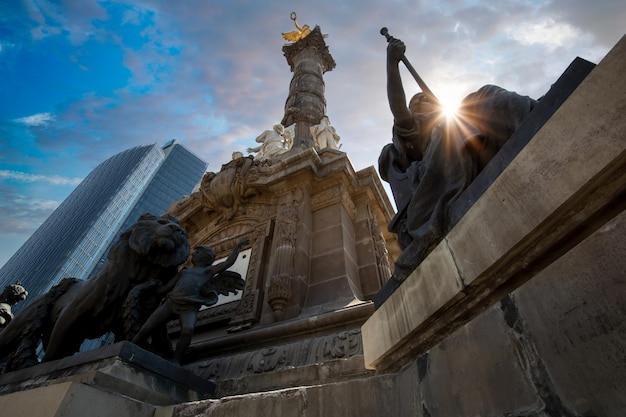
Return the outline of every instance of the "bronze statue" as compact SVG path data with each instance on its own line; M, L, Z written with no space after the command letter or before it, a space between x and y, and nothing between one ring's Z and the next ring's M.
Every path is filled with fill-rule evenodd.
M7 285L0 295L0 330L7 326L9 322L13 320L14 316L12 312L12 307L19 302L25 300L28 295L28 293L19 281L14 284Z
M163 303L154 311L134 338L133 342L139 345L145 345L146 339L155 329L171 320L173 316L178 315L181 331L180 337L176 345L174 361L180 364L185 351L189 345L195 328L198 312L203 305L210 306L217 303L219 294L227 295L232 292L236 293L244 288L245 282L238 273L226 270L236 262L240 250L249 243L248 239L243 238L224 262L214 265L216 254L210 246L197 246L191 256L192 266L188 268L183 268L163 291L168 292Z
M492 85L485 86L464 98L456 118L446 119L442 114L440 104L416 73L412 72L419 84L426 91L413 96L407 106L406 98L400 74L399 62L409 65L404 54L407 47L401 40L391 37L385 29L380 31L388 38L387 57L387 91L389 103L394 119L392 143L384 146L379 159L379 170L381 177L391 185L398 212L389 226L389 230L398 234L398 239L403 251L396 261L393 279L399 282L403 281L441 240L447 231L448 224L447 211L451 205L508 139L534 107L537 101Z
M36 348L41 339L45 352L43 361L49 361L74 354L85 339L96 338L113 331L117 340L126 340L122 306L129 293L136 286L154 279L164 285L177 273L179 265L186 261L189 253L189 245L186 233L172 216L156 216L144 213L133 226L124 232L110 250L107 261L91 280L83 281L73 278L66 278L28 306L0 333L0 357L10 356L5 371L19 369L37 364Z

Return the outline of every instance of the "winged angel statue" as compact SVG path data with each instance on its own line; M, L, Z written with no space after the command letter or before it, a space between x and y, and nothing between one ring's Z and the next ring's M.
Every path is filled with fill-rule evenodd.
M305 24L301 28L298 24L296 20L296 13L291 11L290 18L294 23L297 30L285 33L282 33L283 38L288 41L292 42L296 42L304 38L310 34L311 30L309 26Z

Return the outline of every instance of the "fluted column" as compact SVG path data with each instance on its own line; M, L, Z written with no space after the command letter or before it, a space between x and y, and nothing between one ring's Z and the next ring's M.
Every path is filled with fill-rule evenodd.
M276 222L276 236L277 244L275 248L275 260L273 273L270 280L270 284L268 290L268 301L274 313L276 320L282 320L287 305L292 297L292 280L295 279L294 274L294 262L296 250L296 245L297 227L299 219L298 212L298 207L301 200L301 192L290 192L285 202L280 205Z
M323 76L325 72L332 70L335 66L335 62L329 52L320 29L317 25L308 36L294 43L283 47L284 54L293 74L285 107L285 113L281 123L286 127L295 124L294 150L310 148L314 146L314 141L308 128L319 123L326 112L326 101L324 96L325 86Z

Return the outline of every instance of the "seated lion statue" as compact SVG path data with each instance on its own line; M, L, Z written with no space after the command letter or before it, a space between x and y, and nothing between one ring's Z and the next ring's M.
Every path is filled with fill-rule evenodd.
M50 361L74 354L85 339L97 338L109 332L114 334L117 341L126 340L123 306L127 297L134 287L155 280L165 284L177 273L179 265L185 262L189 254L189 245L186 232L179 225L177 219L169 215L159 216L144 213L135 224L123 233L109 251L107 262L97 271L93 278L84 281L73 278L64 279L45 294L31 303L12 320L0 334L0 358L10 355L4 372L24 368L38 363L36 352L37 344L42 341L45 353L42 361Z

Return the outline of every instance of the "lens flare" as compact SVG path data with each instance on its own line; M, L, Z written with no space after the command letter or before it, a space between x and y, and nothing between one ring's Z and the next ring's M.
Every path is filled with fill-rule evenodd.
M456 117L460 105L460 101L458 98L450 97L441 97L440 100L441 106L441 110L444 116L449 119Z

